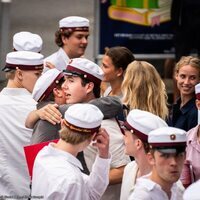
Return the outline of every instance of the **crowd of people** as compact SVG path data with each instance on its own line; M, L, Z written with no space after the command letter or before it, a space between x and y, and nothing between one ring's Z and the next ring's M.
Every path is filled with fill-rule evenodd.
M52 200L58 199L79 200L95 199L110 200L191 200L199 198L198 190L200 174L199 150L200 144L200 118L200 58L190 55L181 57L177 62L175 69L175 77L180 96L169 110L165 85L155 67L150 63L144 60L136 60L133 53L127 48L122 46L112 47L106 50L100 66L84 57L88 42L89 30L89 20L83 17L75 16L64 17L59 22L59 28L55 34L55 42L59 48L57 52L45 58L42 54L42 39L39 35L28 32L18 32L13 37L13 49L6 57L6 64L3 69L7 80L7 85L0 93L0 122L1 126L0 133L0 199L32 199L36 198ZM28 146L30 151L25 151Z

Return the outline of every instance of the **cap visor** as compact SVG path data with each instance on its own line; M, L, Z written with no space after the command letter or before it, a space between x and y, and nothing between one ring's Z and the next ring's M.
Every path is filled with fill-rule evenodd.
M6 67L5 66L2 70L2 71L7 72L11 71L11 69Z
M177 149L173 148L170 148L166 149L155 149L161 153L165 153L170 154L177 153Z
M66 76L74 76L79 77L77 76L82 76L82 74L79 74L79 73L66 70L63 70L63 74Z

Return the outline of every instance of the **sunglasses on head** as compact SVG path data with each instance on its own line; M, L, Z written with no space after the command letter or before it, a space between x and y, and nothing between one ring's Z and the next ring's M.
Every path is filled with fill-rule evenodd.
M116 120L118 124L122 134L125 135L125 131L127 130L130 131L131 130L127 125L127 123L122 121Z

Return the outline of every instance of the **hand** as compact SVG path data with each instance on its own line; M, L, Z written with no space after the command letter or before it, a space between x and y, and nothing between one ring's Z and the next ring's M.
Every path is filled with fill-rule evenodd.
M104 158L106 159L110 157L109 154L109 136L106 130L102 128L100 128L98 133L96 135L93 140L96 141L92 143L94 147L95 145L98 149L99 153L99 157Z
M45 63L45 67L49 67L47 68L51 69L55 68L55 64L54 66L51 62L46 61Z
M40 119L49 121L51 123L54 125L56 125L56 123L60 123L61 121L62 116L58 109L57 110L58 106L57 104L49 104L45 106L38 110L37 111L37 115L38 115Z

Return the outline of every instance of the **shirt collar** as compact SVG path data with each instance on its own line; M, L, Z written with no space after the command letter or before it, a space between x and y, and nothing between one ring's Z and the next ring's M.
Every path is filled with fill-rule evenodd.
M195 97L191 98L183 107L180 108L182 109L180 109L183 114L184 114L190 111L191 109L195 104L195 102L196 98Z
M61 56L62 57L64 62L65 62L66 65L65 68L69 62L70 59L67 54L64 50L63 48L59 48L59 52Z
M2 89L1 94L6 95L18 96L23 94L24 95L31 95L31 94L27 89L23 88L8 88L6 87Z
M63 157L63 159L67 162L68 162L82 170L83 170L82 164L81 163L76 157L69 153L65 151L58 149L53 146L55 144L53 143L49 143L49 151L51 155L59 156Z
M152 172L150 172L150 173L137 179L137 182L144 187L149 191L154 190L152 189L156 187L158 188L162 191L163 191L160 185L153 181L149 178ZM176 191L177 185L177 183L174 183L172 186L171 191Z

